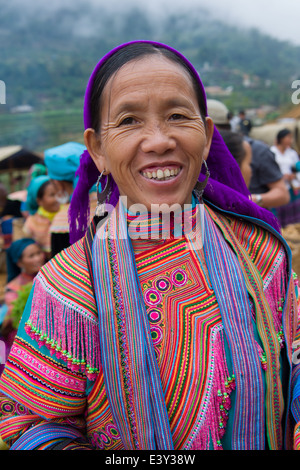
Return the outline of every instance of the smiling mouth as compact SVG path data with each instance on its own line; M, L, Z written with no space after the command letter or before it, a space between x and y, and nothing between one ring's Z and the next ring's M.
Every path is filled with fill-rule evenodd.
M167 181L171 180L177 176L180 172L182 168L181 167L178 167L174 168L170 168L151 170L151 169L144 171L141 172L142 176L147 179L149 180L160 181Z

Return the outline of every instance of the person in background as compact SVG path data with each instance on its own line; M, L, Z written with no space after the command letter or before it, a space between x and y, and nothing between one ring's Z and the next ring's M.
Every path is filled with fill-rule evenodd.
M299 155L292 147L293 138L292 133L289 129L281 129L276 136L276 144L271 147L271 151L274 153L276 161L279 166L283 176L287 190L289 191L290 197L289 203L277 208L274 212L279 220L282 227L286 227L287 225L299 223L300 221L300 181L297 177L296 167L299 162Z
M231 129L234 132L239 132L239 124L240 120L239 116L232 113L231 112L229 118Z
M61 204L60 210L53 219L50 229L51 235L51 255L55 255L64 249L70 246L69 233L69 221L68 212L72 196L77 180L76 175L79 165L81 156L87 148L83 145L75 142L69 142L62 145L49 149L44 152L45 156L45 163L47 167L49 175L58 192L58 198ZM89 193L90 205L90 219L94 216L97 204L96 187L94 184Z
M45 254L34 240L30 238L23 238L12 243L8 250L6 251L7 271L7 284L5 290L3 309L5 308L5 314L1 321L0 334L6 345L6 350L7 356L16 334L17 328L14 326L12 316L13 303L18 297L20 290L24 286L29 284L32 286L33 279L45 262Z
M275 159L279 166L287 185L289 189L294 181L295 182L296 177L295 173L293 169L299 161L299 156L297 152L292 148L293 138L292 131L288 129L283 129L278 132L276 139L276 143L271 147L271 151L275 154ZM299 187L299 183L296 179L296 187Z
M0 218L0 245L1 249L5 250L10 246L13 240L13 225L14 221L22 218L22 214L20 208L21 204L21 200L13 200L9 198L9 195L2 184L2 191L1 189L2 196Z
M245 111L241 110L239 113L239 120L238 129L241 134L245 136L249 136L250 133L252 128L252 124L250 120L250 119L247 118L246 115Z
M252 150L252 176L249 188L252 195L252 201L264 208L271 209L286 205L290 200L290 195L279 167L275 159L275 156L266 143L249 138L245 138L251 146Z
M27 192L27 189L30 184L30 182L34 179L39 176L43 176L47 175L47 168L42 164L37 163L39 164L34 164L30 167L25 185L25 190L23 191ZM21 202L21 206L20 208L24 219L28 218L29 212L26 205L26 197L25 200Z
M51 247L51 256L55 255L70 245L69 236L69 231L68 210L76 182L75 174L79 166L80 158L86 147L78 142L67 142L67 143L45 150L44 155L45 164L47 168L48 174L56 190L58 200L60 204L60 209L53 219L50 227Z
M236 160L239 165L242 174L246 184L248 188L251 180L252 173L252 169L251 165L252 159L252 150L250 144L246 141L243 138L239 133L220 129L220 133L227 147L232 155Z
M227 130L227 131L231 130L230 117L231 116L229 111L225 104L218 100L212 99L208 99L207 101L207 105L208 113L211 118L213 121L215 126L220 130Z
M23 227L23 231L26 236L34 239L40 246L46 254L47 258L49 259L51 255L51 247L50 226L60 207L59 201L57 199L57 194L56 189L49 176L45 175L43 176L39 176L33 179L28 187L26 206L30 215L27 217Z
M252 201L262 207L269 209L283 205L288 203L290 198L289 194L284 183L283 177L281 173L278 165L275 160L275 156L270 150L268 146L262 142L243 136L244 140L251 146L252 157L251 162L252 175L250 180L249 189L252 195ZM223 103L217 100L207 100L208 112L218 130L221 132L231 129L229 118L229 111Z

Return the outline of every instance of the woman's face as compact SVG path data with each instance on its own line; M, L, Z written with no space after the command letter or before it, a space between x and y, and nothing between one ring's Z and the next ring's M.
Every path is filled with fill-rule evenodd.
M55 187L53 183L52 182L48 184L47 185L44 191L43 197L37 199L38 205L40 206L45 210L49 212L56 212L59 210L60 206L59 202L57 200L57 192Z
M121 195L127 196L129 206L135 203L144 204L149 211L151 204L191 204L191 194L200 173L203 158L207 159L213 131L213 122L207 117L206 128L202 120L198 103L191 79L186 71L179 65L161 56L153 55L138 60L129 62L116 73L105 86L103 93L100 120L101 124L99 134L90 128L85 133L85 143L99 171L105 170L112 174Z
M23 251L21 258L17 264L26 274L33 275L37 273L43 265L45 261L45 254L37 244L31 244L26 247Z

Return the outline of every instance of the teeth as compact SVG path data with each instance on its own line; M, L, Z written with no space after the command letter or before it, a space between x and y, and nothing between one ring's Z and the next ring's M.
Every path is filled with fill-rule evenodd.
M172 168L171 170L167 168L163 171L164 170L158 169L157 171L149 172L151 171L143 172L142 173L142 174L145 178L150 179L155 179L162 180L168 178L173 177L178 175L180 171L180 168Z

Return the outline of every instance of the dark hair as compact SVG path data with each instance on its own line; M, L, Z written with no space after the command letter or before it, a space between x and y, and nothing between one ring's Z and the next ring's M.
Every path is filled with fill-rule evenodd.
M243 145L244 140L242 135L236 132L234 132L226 130L219 130L220 133L227 147L232 155L240 166L241 166L242 163L246 155L246 151Z
M92 89L90 105L90 109L92 121L92 128L98 131L100 126L100 117L101 97L105 86L110 78L123 66L129 62L149 55L160 54L184 68L188 73L192 81L197 98L202 118L205 124L205 109L206 111L205 99L199 86L198 81L192 71L184 61L177 55L173 52L158 45L143 43L144 44L131 44L115 53L102 65L95 78Z
M46 181L40 186L40 187L37 193L37 199L42 199L44 196L46 189L46 187L50 184L52 184L52 181L50 180Z
M277 135L277 143L280 144L281 140L288 135L291 135L292 134L291 130L287 129L283 129L279 131Z

